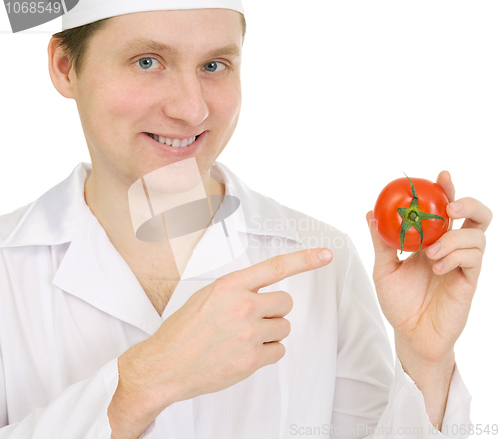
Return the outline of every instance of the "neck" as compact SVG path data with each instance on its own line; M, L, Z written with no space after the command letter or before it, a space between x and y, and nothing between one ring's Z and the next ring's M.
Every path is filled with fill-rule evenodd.
M183 239L182 245L178 242L171 242L167 237L166 242L153 243L141 241L136 238L131 218L128 196L129 186L123 182L113 178L109 174L103 173L93 166L92 171L85 184L85 200L90 209L105 231L111 242L129 265L137 267L150 267L158 265L162 267L171 267L171 271L175 271L174 266L181 275L194 248L206 229L202 230ZM206 195L225 195L225 185L212 178L209 170L201 176ZM220 203L210 203L211 215L215 215Z

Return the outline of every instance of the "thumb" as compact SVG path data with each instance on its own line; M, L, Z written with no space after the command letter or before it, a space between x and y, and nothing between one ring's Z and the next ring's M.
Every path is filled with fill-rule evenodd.
M375 253L375 260L373 273L373 277L375 282L379 279L393 272L399 267L400 263L397 254L397 249L393 248L383 241L378 232L378 221L374 217L373 210L367 213L366 218L370 231Z

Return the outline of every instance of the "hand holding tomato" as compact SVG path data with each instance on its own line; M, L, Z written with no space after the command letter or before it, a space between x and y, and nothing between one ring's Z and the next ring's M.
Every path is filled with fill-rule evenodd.
M490 209L474 198L463 198L454 202L455 190L449 172L443 171L438 176L437 183L443 190L450 202L445 206L446 212L450 219L466 219L460 229L447 231L432 245L403 261L399 260L396 248L386 243L379 235L373 211L367 213L367 217L375 252L375 260L373 276L377 294L383 313L395 330L396 346L403 346L416 358L429 365L447 361L453 352L454 345L464 328L466 323L477 284L486 243L485 232L493 218ZM443 221L426 219L423 223L433 221L442 229ZM418 207L429 212L430 208L422 203ZM426 194L419 194L415 183L417 193L423 202ZM424 247L426 237L424 229ZM399 232L400 223L396 226Z

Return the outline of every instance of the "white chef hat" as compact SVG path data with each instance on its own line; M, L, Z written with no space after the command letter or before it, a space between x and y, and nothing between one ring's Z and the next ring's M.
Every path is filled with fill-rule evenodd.
M149 11L162 10L175 10L198 9L212 8L231 9L244 14L243 5L241 0L79 0L78 4L72 9L62 16L62 30L73 28L94 22L103 19L124 14Z

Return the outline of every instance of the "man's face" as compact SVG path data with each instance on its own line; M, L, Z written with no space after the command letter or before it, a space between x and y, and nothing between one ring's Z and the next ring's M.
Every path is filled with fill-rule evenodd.
M201 9L199 10L142 12L114 17L91 38L84 67L79 77L72 71L73 90L95 171L130 185L142 176L161 167L195 156L201 174L205 174L224 148L235 130L241 105L240 65L241 61L242 35L241 17L237 11L222 9ZM162 144L150 137L147 133L168 138L173 146ZM147 46L145 40L160 43L167 47ZM175 146L192 142L195 136L195 143L185 148Z

